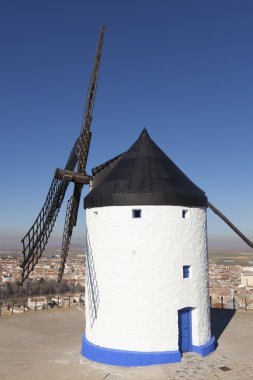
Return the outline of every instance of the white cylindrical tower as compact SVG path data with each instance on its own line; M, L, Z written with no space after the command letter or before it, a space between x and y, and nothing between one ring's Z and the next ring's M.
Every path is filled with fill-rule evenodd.
M209 300L206 213L207 199L203 191L194 185L159 148L150 138L145 129L134 145L125 153L93 170L93 188L85 199L87 226L86 293L86 329L83 337L82 354L89 359L107 364L132 366L174 362L180 361L183 352L194 351L204 356L214 350L215 339L211 337Z

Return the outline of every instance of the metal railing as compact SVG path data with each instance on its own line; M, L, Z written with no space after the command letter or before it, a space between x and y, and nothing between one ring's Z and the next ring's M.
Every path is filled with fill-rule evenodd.
M252 310L248 308L247 298L234 299L236 298L234 297L224 300L223 296L220 297L215 299L215 302L210 294L209 300L210 298L210 305L212 308L236 310L246 310L244 311Z

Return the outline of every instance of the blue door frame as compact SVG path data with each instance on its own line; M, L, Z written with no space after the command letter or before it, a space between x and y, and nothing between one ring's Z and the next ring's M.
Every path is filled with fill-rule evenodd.
M185 308L178 311L178 319L179 339L179 350L181 353L186 352L192 351L192 325L191 308L190 307L186 308Z

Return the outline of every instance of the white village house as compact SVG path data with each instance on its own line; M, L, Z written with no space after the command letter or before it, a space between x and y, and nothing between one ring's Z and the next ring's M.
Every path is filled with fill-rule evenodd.
M245 267L242 273L241 274L241 286L248 287L253 287L253 268L251 267Z
M40 296L36 297L32 297L28 298L27 303L28 308L35 310L41 310L47 306L47 300L45 296Z

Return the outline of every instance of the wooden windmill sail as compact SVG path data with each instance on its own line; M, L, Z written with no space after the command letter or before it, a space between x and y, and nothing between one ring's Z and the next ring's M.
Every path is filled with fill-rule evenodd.
M23 261L21 265L22 271L22 275L21 284L26 280L42 255L52 231L59 212L67 189L70 182L74 182L74 188L72 197L68 201L64 228L61 257L61 261L58 278L58 282L61 281L68 252L73 229L76 224L80 200L82 189L84 184L89 184L90 177L86 175L86 168L91 138L91 132L90 132L98 78L104 32L104 25L101 28L99 41L89 84L80 134L75 143L72 149L66 165L64 169L57 168L44 204L36 220L28 232L22 240L23 246Z

